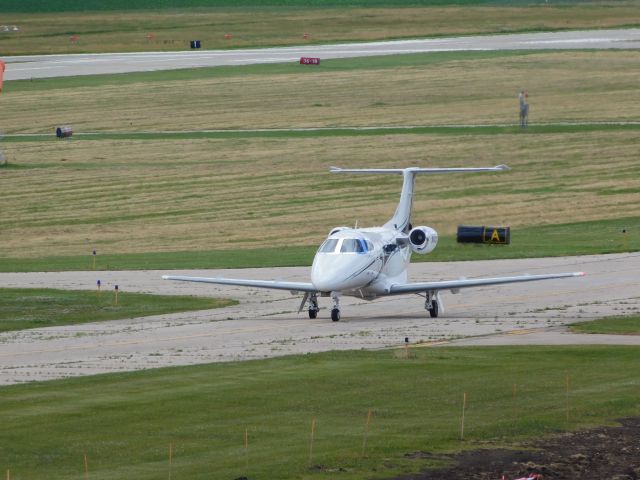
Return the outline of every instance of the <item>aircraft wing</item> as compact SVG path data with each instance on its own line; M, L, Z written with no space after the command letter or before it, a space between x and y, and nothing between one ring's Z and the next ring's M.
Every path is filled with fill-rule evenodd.
M389 290L389 295L412 293L417 293L429 291L448 290L455 290L465 288L525 282L584 276L584 272L533 275L472 279L464 279L448 281L422 282L392 285Z
M237 279L218 277L199 277L179 276L165 275L161 277L165 280L196 282L217 284L269 289L284 290L294 292L306 292L313 293L318 291L311 283L264 280Z

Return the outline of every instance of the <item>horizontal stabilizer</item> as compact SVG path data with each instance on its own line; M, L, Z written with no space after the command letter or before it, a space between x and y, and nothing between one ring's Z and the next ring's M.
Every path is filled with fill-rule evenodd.
M505 171L511 169L506 165L500 165L493 167L465 167L443 168L428 168L412 167L401 169L345 169L337 167L330 167L330 173L353 173L376 174L402 174L406 171L413 172L417 174L429 174L452 173L478 172Z

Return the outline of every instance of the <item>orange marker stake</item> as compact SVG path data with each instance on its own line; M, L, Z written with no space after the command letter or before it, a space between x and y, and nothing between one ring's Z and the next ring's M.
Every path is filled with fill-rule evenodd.
M461 434L460 439L464 441L464 433L465 413L467 401L467 394L468 393L464 392L463 399L462 417L461 424Z
M363 439L362 452L362 457L365 457L366 451L366 444L367 442L369 429L372 418L372 410L369 410L367 416L366 425Z
M312 421L311 431L310 444L309 462L309 466L313 465L312 464L313 446L316 427L316 420L315 417Z
M245 454L245 465L247 471L248 469L248 462L249 464L248 457L248 430L249 429L245 428L244 440Z

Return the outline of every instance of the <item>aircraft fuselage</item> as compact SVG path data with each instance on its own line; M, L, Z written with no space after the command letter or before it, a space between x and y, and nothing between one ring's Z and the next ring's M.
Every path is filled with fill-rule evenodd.
M389 292L390 285L407 283L407 269L412 251L408 244L402 246L398 242L399 232L382 227L358 229L343 228L329 235L316 253L311 270L311 282L317 290L324 293L339 292L343 295L353 296L369 300L374 299Z

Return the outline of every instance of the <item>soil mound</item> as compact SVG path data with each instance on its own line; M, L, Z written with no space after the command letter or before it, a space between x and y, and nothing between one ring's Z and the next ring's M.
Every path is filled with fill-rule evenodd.
M406 455L410 457L448 459L454 462L452 466L442 469L428 470L419 474L397 477L397 480L499 480L503 477L510 480L521 478L533 473L541 474L543 480L573 480L586 478L604 480L636 480L640 478L640 417L620 420L621 426L605 427L557 435L523 445L520 450L497 449L484 449L452 455L433 455L426 452L415 452Z

